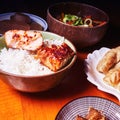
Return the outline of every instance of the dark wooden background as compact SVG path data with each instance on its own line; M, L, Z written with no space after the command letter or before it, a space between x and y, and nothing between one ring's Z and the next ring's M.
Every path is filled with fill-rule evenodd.
M106 12L109 16L110 20L109 24L109 28L107 32L105 37L103 39L104 45L105 46L110 47L116 46L120 45L120 4L118 0L69 0L70 1L75 2L86 3L94 6ZM0 13L11 12L25 12L35 14L46 19L47 12L47 8L51 5L55 3L62 2L68 2L68 0L5 0L0 0ZM100 47L102 47L103 45L101 42L100 44L97 45ZM87 51L89 49L88 47Z

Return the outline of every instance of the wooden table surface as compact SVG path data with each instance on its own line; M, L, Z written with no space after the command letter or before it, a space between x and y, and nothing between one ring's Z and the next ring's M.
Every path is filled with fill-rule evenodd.
M120 103L116 97L108 93L98 90L96 86L90 83L87 79L87 77L84 71L84 59L87 57L88 53L89 53L104 46L105 47L109 47L111 48L120 45L120 27L118 13L117 4L114 8L116 9L111 9L113 4L108 4L108 2L106 2L107 8L106 11L110 10L113 12L109 12L111 16L110 17L110 23L111 25L108 30L105 36L101 42L91 47L86 48L84 49L78 50L77 56L78 56L77 60L75 64L71 69L70 75L66 77L59 85L52 89L51 90L39 93L23 93L15 90L11 88L4 83L0 80L0 120L54 120L57 114L62 107L68 102L76 98L82 97L85 96L98 96L109 99L119 105L120 105ZM25 7L25 9L29 10L30 13L37 13L41 16L42 13L38 4L35 5L31 4L29 8L29 6ZM6 12L5 9L9 9L11 7L7 7L10 5L5 3L5 4L4 8L2 4L0 4L3 9L1 9L1 13ZM19 4L17 4L17 8L16 6L14 9L12 4L11 10L17 10L15 9L23 10L23 4L19 7L18 8ZM102 4L104 5L105 0ZM113 22L113 18L114 20L116 22ZM103 8L106 8L106 7L103 6ZM115 10L115 12L112 11ZM38 2L37 0L36 3ZM96 3L99 1L95 2ZM29 11L24 11L27 12Z
M78 52L78 58L75 64L71 69L70 75L66 77L61 83L61 84L52 89L51 90L39 93L23 93L15 90L9 87L4 83L0 80L0 120L54 120L59 110L68 102L76 98L82 97L85 96L98 96L109 99L118 104L120 104L117 98L116 97L104 92L97 89L97 87L92 84L86 79L86 75L84 72L84 66L83 62L87 55L86 53L82 53Z

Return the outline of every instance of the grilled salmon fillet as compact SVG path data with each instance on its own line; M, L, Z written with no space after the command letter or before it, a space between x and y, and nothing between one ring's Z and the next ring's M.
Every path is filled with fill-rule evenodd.
M55 72L65 66L70 60L73 56L74 55L74 51L65 43L64 43L60 45L57 45L53 44L48 46L44 45L38 50L37 49L36 58L39 59L40 59L41 63L48 67L50 69Z
M37 31L33 31L27 30L29 31L21 30L10 30L4 33L6 34L4 34L6 45L10 48L14 48L28 50L34 51L38 49L42 46L43 42L43 38L41 33Z

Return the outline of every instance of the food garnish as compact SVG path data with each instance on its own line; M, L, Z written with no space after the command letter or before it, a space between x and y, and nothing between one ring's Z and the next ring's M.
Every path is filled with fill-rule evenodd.
M58 19L64 23L70 25L74 26L78 26L91 27L104 24L107 23L105 21L101 21L93 20L91 16L80 17L76 15L71 14L67 14L61 13L61 16L56 19Z

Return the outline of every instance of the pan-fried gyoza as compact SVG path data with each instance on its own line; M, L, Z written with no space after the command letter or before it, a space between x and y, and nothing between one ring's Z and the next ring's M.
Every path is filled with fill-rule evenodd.
M97 71L99 71L99 72L104 74L105 76L104 75L103 81L109 85L119 90L120 90L120 46L116 47L111 49L106 53L105 54L102 58L98 63L96 67Z

